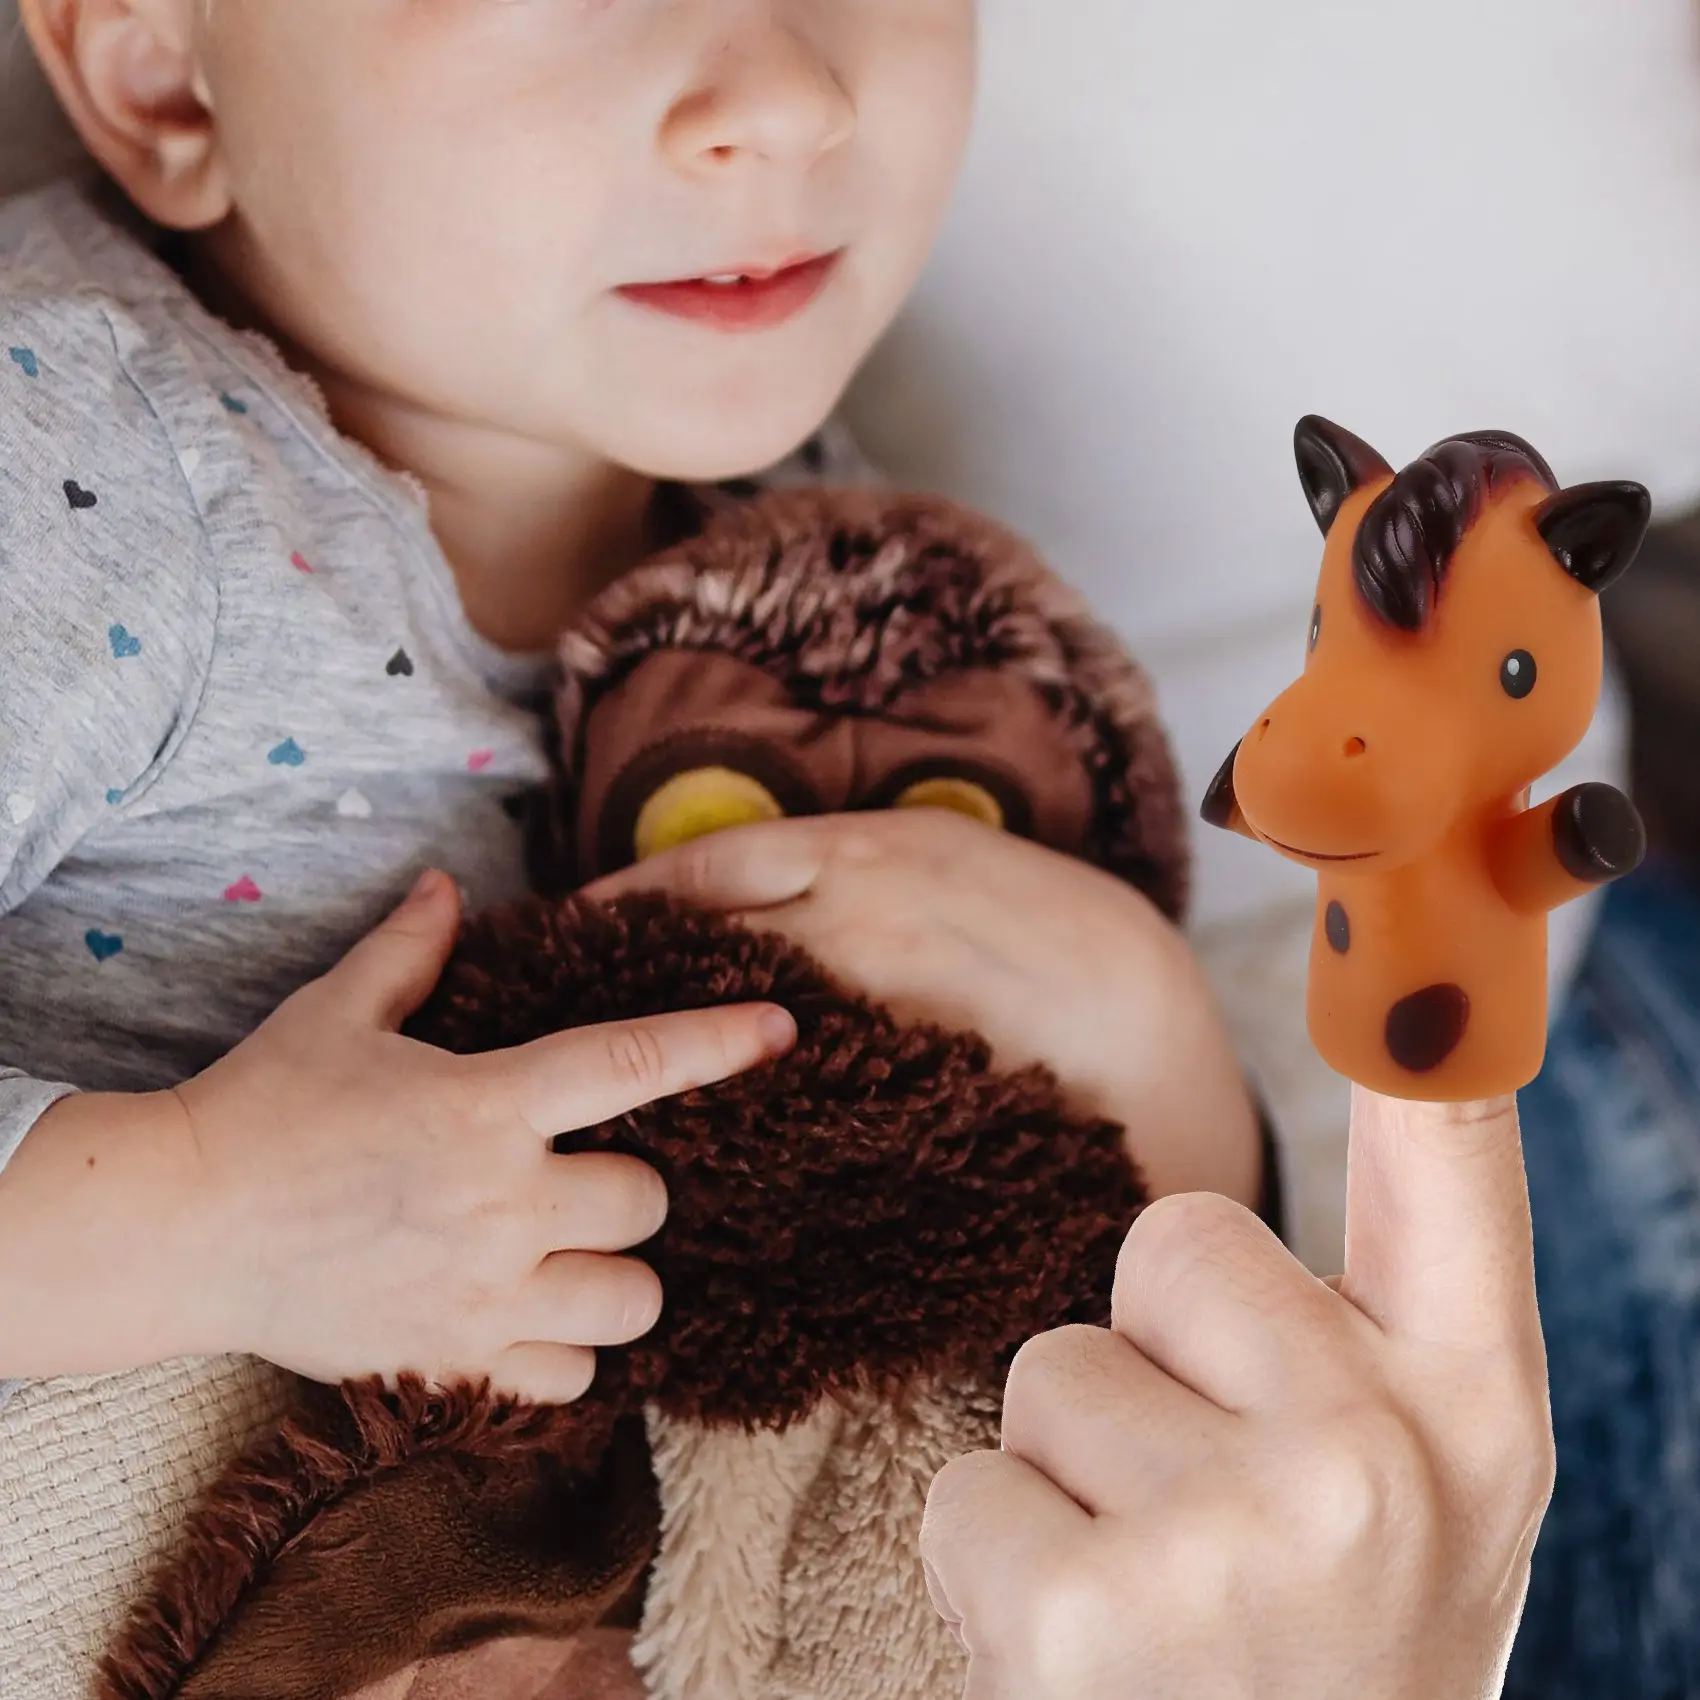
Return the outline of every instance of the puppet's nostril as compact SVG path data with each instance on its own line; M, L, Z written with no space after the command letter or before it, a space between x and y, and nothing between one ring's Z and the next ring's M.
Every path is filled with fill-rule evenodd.
M1260 737L1267 733L1271 725L1271 718L1265 717L1258 723L1257 732Z
M1348 758L1361 755L1365 752L1367 747L1365 741L1360 737L1354 736L1347 740L1344 747L1344 753Z

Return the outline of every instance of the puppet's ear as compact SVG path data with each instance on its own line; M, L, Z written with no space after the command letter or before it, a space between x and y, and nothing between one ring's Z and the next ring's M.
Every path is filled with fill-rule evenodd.
M1327 536L1342 505L1354 491L1374 478L1391 476L1394 470L1374 449L1350 432L1317 415L1308 415L1296 426L1294 443L1296 460L1305 496L1323 534Z
M1585 484L1559 491L1535 510L1534 521L1549 549L1562 568L1586 588L1598 594L1631 565L1645 537L1652 511L1648 489L1635 482L1616 481Z

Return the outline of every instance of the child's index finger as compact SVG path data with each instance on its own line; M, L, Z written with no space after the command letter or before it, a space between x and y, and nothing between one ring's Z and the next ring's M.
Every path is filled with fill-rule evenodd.
M1515 1095L1474 1102L1431 1103L1393 1099L1353 1085L1346 1211L1345 1268L1338 1291L1390 1333L1460 1345L1491 1345L1521 1341L1539 1327L1529 1206Z

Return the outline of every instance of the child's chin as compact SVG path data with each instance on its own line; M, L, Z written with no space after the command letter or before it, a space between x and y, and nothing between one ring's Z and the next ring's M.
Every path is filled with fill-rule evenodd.
M758 409L730 409L702 421L679 417L655 421L653 430L632 433L631 440L609 444L610 458L648 476L684 483L706 484L753 477L793 454L823 423L836 403L836 395L810 397L805 401L779 400Z

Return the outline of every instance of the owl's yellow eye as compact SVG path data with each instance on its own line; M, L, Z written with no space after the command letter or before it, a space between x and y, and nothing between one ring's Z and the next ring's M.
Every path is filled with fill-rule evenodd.
M639 862L692 839L732 827L782 818L784 811L771 792L748 774L723 766L704 766L673 775L648 798L638 814L633 833L635 855Z
M996 829L1002 829L1005 824L1004 810L996 797L985 787L968 779L951 776L939 776L921 780L905 788L895 799L892 806L896 808L913 808L930 807L950 809L978 820Z

